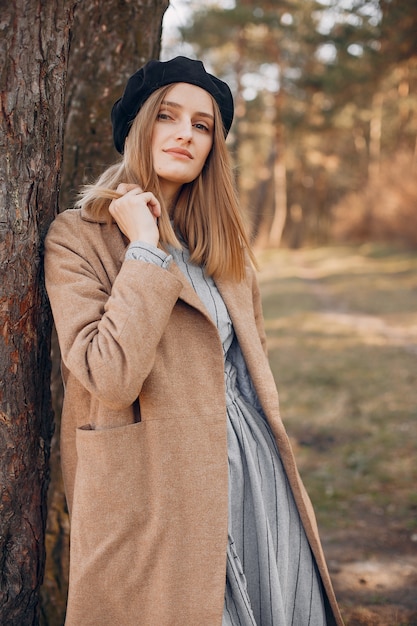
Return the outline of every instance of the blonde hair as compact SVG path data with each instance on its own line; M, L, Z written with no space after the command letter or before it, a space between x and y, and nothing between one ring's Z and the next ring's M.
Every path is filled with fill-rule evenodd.
M153 127L162 102L173 85L168 85L153 92L146 101L133 122L126 142L122 159L107 169L93 185L83 187L77 202L77 207L88 207L94 217L111 223L112 219L108 209L111 200L121 196L116 190L119 183L132 183L152 192L160 200L162 212L158 222L161 246L166 248L168 244L181 248L179 238L184 240L189 249L192 262L203 265L208 275L218 278L241 280L245 277L245 258L247 253L255 266L256 264L240 212L229 154L225 140L221 115L216 102L212 97L215 118L213 144L202 171L194 181L183 184L170 217L168 207L164 206L158 178L154 170L151 147Z

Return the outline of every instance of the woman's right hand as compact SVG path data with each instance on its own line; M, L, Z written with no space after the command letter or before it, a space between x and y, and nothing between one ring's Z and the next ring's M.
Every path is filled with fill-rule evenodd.
M142 241L157 246L159 241L159 233L157 221L161 214L161 207L159 202L152 192L144 192L139 185L120 183L116 191L121 194L120 198L111 201L109 208L109 212L121 230L130 241Z

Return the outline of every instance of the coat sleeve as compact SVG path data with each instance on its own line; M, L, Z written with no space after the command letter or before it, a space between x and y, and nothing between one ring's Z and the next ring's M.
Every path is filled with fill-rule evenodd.
M181 282L166 270L155 265L135 260L124 260L112 286L109 280L105 281L90 261L91 254L81 232L80 218L67 211L58 217L50 228L45 245L45 269L46 285L58 334L62 359L66 367L92 395L113 409L119 410L129 406L137 399L143 383L153 366L156 349L181 290Z

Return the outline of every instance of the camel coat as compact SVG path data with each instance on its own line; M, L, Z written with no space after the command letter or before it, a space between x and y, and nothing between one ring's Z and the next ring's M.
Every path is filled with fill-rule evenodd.
M54 221L47 236L45 256L46 282L60 343L65 394L61 431L62 466L71 522L70 582L66 626L221 626L224 600L228 515L228 473L223 352L217 329L185 277L174 263L167 269L136 260L124 260L127 242L116 225L100 223L83 210L67 210ZM329 624L342 624L321 547L312 506L299 477L285 430L280 417L277 392L266 354L266 344L259 292L254 271L248 266L246 279L239 284L221 279L216 283L226 304L258 396L276 441L323 583Z

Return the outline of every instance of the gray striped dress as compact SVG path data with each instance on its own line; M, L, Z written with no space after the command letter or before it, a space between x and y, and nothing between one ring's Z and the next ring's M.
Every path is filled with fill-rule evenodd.
M320 580L275 442L258 401L233 329L227 309L213 280L206 276L202 268L190 263L188 251L171 248L171 255L190 282L217 326L223 347L225 367L229 477L229 532L224 606L222 626L324 626L326 622ZM170 261L162 251L134 242L129 248L127 258L137 258L167 266Z

